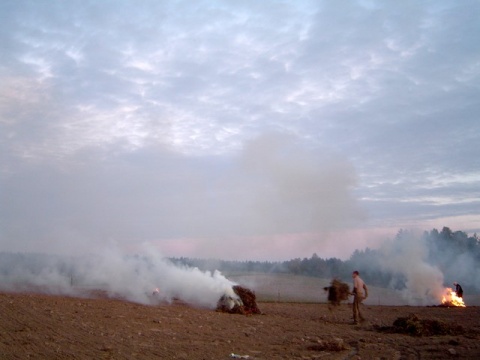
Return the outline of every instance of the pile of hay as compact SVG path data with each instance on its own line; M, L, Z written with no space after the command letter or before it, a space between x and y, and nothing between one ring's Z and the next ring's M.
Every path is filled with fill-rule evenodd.
M256 302L256 295L250 290L237 285L232 287L234 292L238 297L238 299L230 297L226 295L222 296L217 303L217 311L226 312L234 314L242 314L246 315L255 314L261 314Z
M347 300L350 293L349 289L349 285L337 279L333 279L329 287L325 287L324 290L328 292L328 302L332 305L336 306L340 305L341 301Z
M379 331L393 333L399 333L408 334L414 336L450 335L456 335L461 334L465 331L460 325L450 325L441 321L425 319L420 319L414 314L412 314L407 317L401 317L396 319L391 327L386 327L378 328Z

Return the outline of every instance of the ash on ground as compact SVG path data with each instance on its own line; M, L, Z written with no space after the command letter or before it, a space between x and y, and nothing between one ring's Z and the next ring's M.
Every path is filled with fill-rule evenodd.
M254 292L246 288L242 287L238 285L232 287L234 294L232 295L224 294L218 301L216 310L221 312L225 312L233 314L242 314L246 315L257 314L261 314L256 302L256 296Z

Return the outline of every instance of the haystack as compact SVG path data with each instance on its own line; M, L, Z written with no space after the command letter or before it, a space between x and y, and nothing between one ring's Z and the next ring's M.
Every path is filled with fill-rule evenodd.
M324 290L328 292L328 302L332 305L338 306L343 301L347 300L350 293L349 289L349 285L337 279L333 279L329 287L325 287Z
M233 298L226 295L222 296L217 303L217 311L226 312L234 314L242 314L246 315L255 314L261 314L256 302L256 295L250 290L235 284L232 289L239 298Z
M464 330L462 326L455 324L449 324L439 320L431 319L420 319L416 314L411 314L406 317L399 317L394 321L392 326L377 327L378 331L390 333L399 333L408 334L414 336L425 336L448 335L458 335L464 333Z

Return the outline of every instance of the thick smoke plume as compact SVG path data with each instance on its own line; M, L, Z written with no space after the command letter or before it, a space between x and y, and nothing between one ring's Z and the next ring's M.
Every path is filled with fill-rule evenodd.
M413 236L402 236L402 238L384 244L380 249L380 259L379 264L382 270L394 273L403 278L405 288L400 291L402 297L409 305L425 305L438 304L444 290L444 276L440 269L436 266L432 265L427 262L428 254L428 249L425 242L421 238Z
M283 248L278 245L275 253L271 252L273 239L295 235L295 247L298 255L313 253L322 235L349 226L362 217L362 212L352 193L356 180L354 169L346 159L323 150L307 148L302 140L292 135L268 133L247 141L240 152L229 156L207 157L189 157L155 146L142 148L135 151L115 151L111 148L87 150L62 159L51 158L29 163L20 162L14 172L4 173L0 178L2 197L0 204L0 239L2 251L19 252L79 253L89 251L112 240L125 249L147 242L156 243L166 256L198 256L206 258L284 258ZM291 255L290 248L284 252Z
M414 232L401 230L397 235L395 239L384 242L377 250L368 250L364 252L355 251L350 260L353 266L361 269L369 281L383 287L387 286L398 291L403 303L411 305L437 305L441 303L443 296L447 294L447 288L452 288L454 280L461 283L464 289L468 289L467 293L474 294L480 289L480 283L475 275L478 271L475 265L479 258L478 241L475 237L469 237L461 231L453 232L445 227L440 234L437 230L420 235Z
M196 268L180 267L173 264L159 254L150 250L147 255L127 256L115 250L110 250L95 255L73 258L60 257L51 255L2 253L0 265L0 289L10 291L23 291L82 296L86 296L93 291L101 290L109 296L144 304L150 304L165 301L169 302L176 298L196 306L214 308L219 298L224 294L234 296L232 287L234 283L225 278L220 272L203 272Z

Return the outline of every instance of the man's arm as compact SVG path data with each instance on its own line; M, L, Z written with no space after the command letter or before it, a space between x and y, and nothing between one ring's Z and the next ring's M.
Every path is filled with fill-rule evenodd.
M364 298L366 299L368 296L368 289L365 283L363 286L363 287L365 294Z

